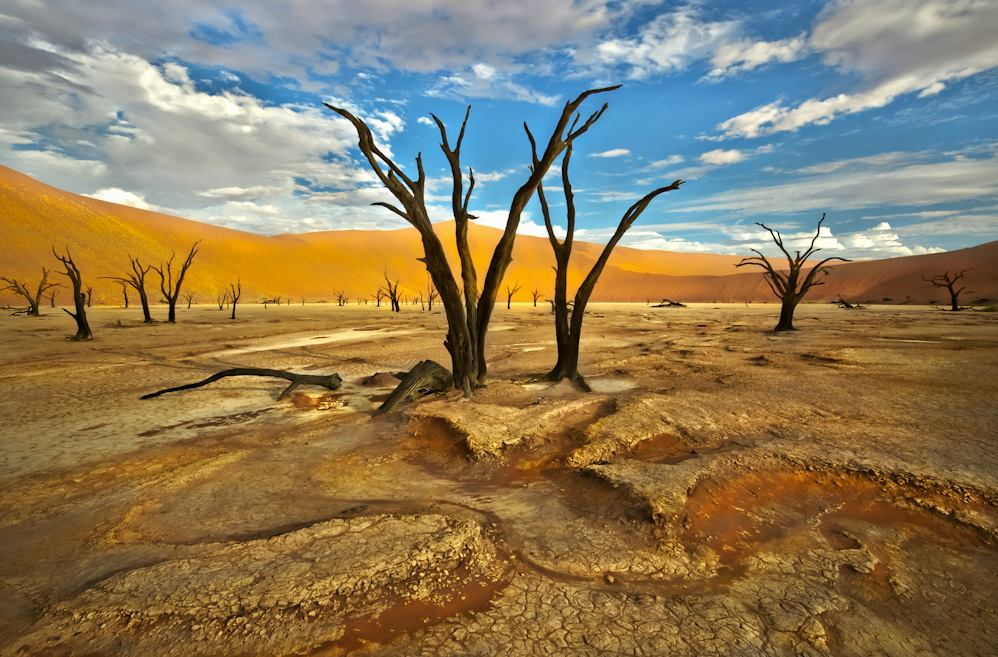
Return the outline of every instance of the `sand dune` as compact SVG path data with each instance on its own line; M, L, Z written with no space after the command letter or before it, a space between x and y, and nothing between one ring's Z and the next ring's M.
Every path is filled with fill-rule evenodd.
M119 287L102 277L119 275L127 268L129 254L157 264L174 250L185 251L194 240L202 239L202 249L187 280L201 302L211 301L231 280L241 279L247 301L272 296L333 300L335 290L344 290L351 298L368 297L378 288L384 270L402 281L401 288L412 296L426 286L427 276L420 261L421 247L414 229L386 231L329 231L292 235L263 236L97 200L53 188L11 169L0 166L0 221L3 227L0 274L37 280L40 267L55 265L50 252L52 245L67 246L94 287L96 303L119 303ZM596 301L639 301L668 297L691 301L766 301L772 297L758 274L735 273L736 256L685 253L617 248L596 291ZM815 289L812 300L834 299L840 294L849 299L925 302L945 296L921 281L921 274L972 267L971 285L975 297L998 298L998 241L971 248L939 254L852 263L837 267L825 286ZM525 302L535 286L546 298L553 284L552 257L546 238L519 236L506 280L524 287L514 299ZM483 273L500 231L475 225L470 232L475 261ZM576 244L571 280L579 281L600 252L601 245L580 242ZM437 225L450 251L451 263L457 263L448 224Z

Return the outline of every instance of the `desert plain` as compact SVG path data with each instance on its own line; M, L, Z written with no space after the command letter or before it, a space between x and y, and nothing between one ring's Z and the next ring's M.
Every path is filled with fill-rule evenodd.
M466 401L457 392L430 396L385 415L372 414L404 370L429 357L447 365L444 315L407 306L397 315L371 305L242 306L237 320L206 304L179 311L178 323L143 325L137 309L92 308L93 342L70 342L70 318L49 308L38 318L0 316L0 418L0 653L7 655L809 655L998 655L998 315L978 312L951 313L924 306L873 306L850 312L823 303L800 306L795 333L771 334L778 308L769 304L691 304L686 309L597 302L587 314L581 368L593 391L541 378L556 358L550 312L527 304L497 310L489 336L490 384ZM280 380L232 377L199 389L139 401L141 395L237 365L341 375L340 390L301 387L280 401Z

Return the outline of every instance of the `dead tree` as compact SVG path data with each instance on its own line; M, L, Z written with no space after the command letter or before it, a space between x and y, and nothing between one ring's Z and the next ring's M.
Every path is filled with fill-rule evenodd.
M56 302L57 290L53 289L49 296L50 307L52 308L56 308Z
M439 294L433 284L432 279L428 278L426 290L426 311L432 311L434 301L438 299Z
M36 317L40 316L40 304L44 293L48 290L61 285L58 283L48 282L48 276L52 271L42 267L42 277L35 291L31 292L26 281L22 281L14 278L0 277L0 282L4 282L5 286L0 291L10 291L25 299L29 307L14 314L23 314Z
M148 297L145 288L145 279L147 274L152 267L149 265L143 266L138 259L129 256L130 264L132 271L127 273L124 277L109 277L123 286L127 285L135 289L139 297L143 312L144 323L153 323L150 311Z
M187 292L183 294L183 297L187 303L187 309L190 309L193 302L196 298L195 294L191 292Z
M531 295L533 304L533 307L536 307L538 303L542 296L538 288L536 288L531 291Z
M236 318L236 307L241 295L241 281L237 279L237 283L234 285L230 283L230 290L225 294L231 302L231 314L230 319L233 320Z
M384 288L379 288L374 296L373 294L372 297L376 302L376 307L380 307L382 299L384 299L385 295Z
M392 312L400 312L400 296L398 290L399 284L399 280L392 281L386 270L384 276L385 282L384 295L390 302Z
M71 340L78 341L89 340L94 338L86 316L86 296L83 290L83 283L82 276L67 247L64 255L58 255L53 246L52 253L62 263L65 269L64 275L72 282L72 292L74 301L75 313L64 308L63 310L76 320L77 332Z
M474 388L484 385L487 373L485 350L486 336L501 282L510 263L516 234L523 211L550 167L567 147L592 127L606 111L606 104L583 120L577 112L585 100L591 96L620 88L614 86L585 91L564 106L547 142L539 156L535 137L525 123L524 128L534 154L528 178L513 194L509 207L505 228L493 253L479 294L479 283L467 237L468 222L475 218L468 209L474 182L473 170L468 168L468 189L464 189L465 179L461 159L461 148L471 107L466 112L455 142L451 145L444 123L432 114L441 136L441 148L450 166L452 181L451 200L461 280L460 287L448 262L442 242L434 230L426 206L426 176L421 155L417 155L415 180L407 174L375 143L373 134L367 124L347 110L327 104L330 109L349 121L357 132L359 149L382 184L396 199L399 206L382 202L376 203L401 217L417 229L420 235L424 254L422 260L439 294L449 325L444 344L451 356L453 385L470 397Z
M120 285L123 296L123 307L127 310L129 306L128 287L128 283L121 281L115 281Z
M442 392L452 387L452 377L450 372L433 360L425 360L417 364L414 368L404 375L400 375L401 381L389 396L376 411L374 415L379 415L390 411L405 403L435 392Z
M680 302L667 299L662 299L661 303L651 306L656 308L673 307L684 308L688 306Z
M511 286L507 284L506 286L507 306L507 310L511 309L511 301L514 295L521 289L521 285L517 282L516 282Z
M160 285L161 291L169 306L167 322L175 323L176 317L176 304L180 296L183 280L191 265L193 260L199 249L200 239L194 243L176 275L176 281L174 277L173 264L175 257L175 252L171 253L171 257L166 264L159 267L151 267L160 275Z
M93 294L93 285L88 285L86 289L86 307L90 308L92 306Z
M819 274L827 276L830 270L826 263L836 260L849 263L849 260L841 257L831 257L823 259L802 277L802 271L808 259L820 250L814 246L821 232L821 226L826 217L823 213L809 247L803 253L798 249L792 257L785 247L780 233L759 222L756 223L768 232L787 259L788 271L777 271L760 251L751 249L757 256L745 258L734 266L739 267L749 265L757 266L765 270L763 276L770 289L781 301L781 311L779 321L773 332L789 331L793 330L793 315L797 306L811 288L825 283L817 278Z
M851 303L845 300L839 295L838 301L832 302L836 307L843 309L854 310L860 310L866 307L858 303Z
M218 309L221 310L228 304L229 297L229 293L227 290L222 294L217 295L217 299Z
M566 228L564 240L560 243L556 237L549 207L541 185L538 186L538 199L540 203L548 237L555 256L555 288L552 306L555 317L555 328L558 358L554 367L547 375L550 380L568 379L582 382L578 369L579 351L585 310L598 280L614 248L653 200L664 193L678 189L685 182L678 179L668 185L651 191L632 204L622 216L615 231L577 290L570 311L567 290L568 269L574 241L576 212L569 170L573 147L569 143L562 160L562 183L566 204Z
M342 381L338 374L301 374L280 370L260 368L233 368L221 371L195 383L178 386L161 390L141 396L140 399L151 399L169 393L202 387L225 377L244 376L273 377L287 379L290 383L279 396L278 400L282 399L300 385L313 385L323 387L330 390L335 390L339 388Z
M963 279L965 275L971 268L967 268L951 275L949 271L928 277L922 275L922 279L927 282L936 287L945 288L950 295L951 311L958 311L963 309L959 304L959 296L966 291L966 285L956 289L957 283Z
M347 305L349 301L349 297L344 290L340 290L335 293L337 302L340 307Z

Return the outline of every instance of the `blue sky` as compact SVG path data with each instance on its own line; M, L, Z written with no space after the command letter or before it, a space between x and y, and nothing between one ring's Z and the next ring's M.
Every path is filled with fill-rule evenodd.
M463 158L480 180L471 208L484 224L502 226L511 193L525 178L529 152L521 122L546 137L564 102L590 86L621 82L603 119L576 144L572 173L579 212L579 239L605 240L628 205L646 192L677 177L689 181L682 189L659 198L624 241L641 248L740 254L766 243L753 221L779 226L793 241L808 236L822 211L829 214L821 246L849 258L887 257L958 248L998 239L998 2L983 0L863 2L656 2L652 0L441 1L213 2L186 0L156 4L134 1L12 0L0 12L0 162L67 190L265 234L348 228L400 228L401 220L369 203L388 198L358 157L351 127L321 106L323 100L347 106L368 120L381 143L407 168L422 149L430 177L430 209L437 219L448 219L449 184L430 111L456 128L467 104L473 107ZM541 235L539 209L532 203L520 230ZM556 176L545 184L557 217L563 206Z

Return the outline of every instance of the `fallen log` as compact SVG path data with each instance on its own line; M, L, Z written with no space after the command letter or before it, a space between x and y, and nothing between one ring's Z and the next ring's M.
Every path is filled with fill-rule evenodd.
M338 374L303 374L290 372L283 370L260 368L234 368L221 371L195 383L168 388L141 396L140 399L148 399L157 397L164 394L202 387L226 377L241 376L249 376L281 378L291 382L279 396L279 401L300 385L313 385L323 387L330 390L337 390L343 381Z
M864 306L858 303L851 303L845 300L840 296L837 302L831 302L839 308L845 309L856 310L861 310L865 308Z
M432 360L424 360L419 363L408 372L402 375L398 375L402 380L387 399L376 411L374 415L379 415L390 411L401 405L435 392L442 392L450 389L453 385L453 376L448 370Z
M663 299L660 304L657 304L651 307L659 308L666 307L679 307L683 308L687 307L686 304L677 301L673 301L668 299Z

